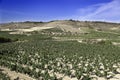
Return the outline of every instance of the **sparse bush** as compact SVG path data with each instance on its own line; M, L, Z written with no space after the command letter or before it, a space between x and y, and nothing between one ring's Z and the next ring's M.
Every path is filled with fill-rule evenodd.
M0 37L0 43L11 42L12 42L12 40L8 38Z

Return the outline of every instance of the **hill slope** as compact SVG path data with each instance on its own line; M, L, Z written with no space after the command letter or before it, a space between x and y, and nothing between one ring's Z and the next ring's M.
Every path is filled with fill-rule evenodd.
M76 33L84 32L84 30L88 29L103 30L116 30L120 29L120 24L116 23L99 22L96 22L82 21L66 20L57 20L59 21L44 22L21 22L15 23L1 24L0 27L1 30L15 30L28 32L41 30L46 29L48 30L52 28L53 30L53 28L63 32L71 32L73 33L78 32Z

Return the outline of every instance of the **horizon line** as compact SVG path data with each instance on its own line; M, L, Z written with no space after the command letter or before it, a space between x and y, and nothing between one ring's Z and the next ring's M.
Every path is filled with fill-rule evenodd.
M4 22L0 22L0 24L5 24L14 23L27 22L44 22L42 23L47 22L60 21L73 21L86 22L97 22L110 23L116 23L120 24L120 22L110 21L97 20L82 20L70 19L60 19L56 20L46 20L48 21L45 20L41 21L43 20L38 21L40 20L28 20L18 21L14 21Z

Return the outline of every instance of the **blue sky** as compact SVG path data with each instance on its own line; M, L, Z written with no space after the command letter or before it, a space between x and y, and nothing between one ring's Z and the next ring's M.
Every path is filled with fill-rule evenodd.
M0 21L1 23L5 22L28 21L45 21L56 20L71 19L80 20L101 21L105 21L120 22L120 12L119 14L120 8L120 0L0 0Z

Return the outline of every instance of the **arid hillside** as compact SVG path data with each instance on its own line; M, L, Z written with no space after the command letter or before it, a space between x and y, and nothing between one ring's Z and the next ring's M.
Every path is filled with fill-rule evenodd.
M24 32L28 31L28 32L41 30L46 29L47 29L47 30L52 28L53 29L58 30L64 32L71 32L75 33L75 32L79 33L85 31L83 30L88 29L103 30L116 30L120 29L120 25L119 23L115 23L101 22L95 22L83 21L67 20L55 20L57 21L43 22L28 22L30 21L22 22L18 22L12 23L2 24L0 25L0 29L4 31L5 30L13 30L24 31Z

